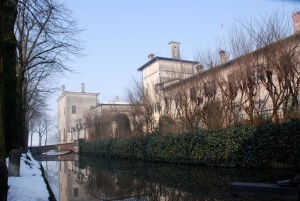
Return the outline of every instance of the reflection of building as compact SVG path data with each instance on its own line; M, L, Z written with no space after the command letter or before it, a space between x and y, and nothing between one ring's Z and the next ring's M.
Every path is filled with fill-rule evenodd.
M59 186L60 201L76 201L87 200L91 201L96 200L122 200L126 199L133 200L153 200L157 201L177 200L179 201L184 200L185 194L189 195L189 194L172 188L168 188L159 184L139 180L122 173L114 173L114 171L99 169L79 169L74 161L60 161L59 178Z
M123 200L127 198L136 198L144 195L144 188L140 188L140 184L135 179L115 173L107 170L87 169L79 169L75 161L61 161L60 164L59 175L60 181L59 186L60 201L76 201L87 200L91 201L96 200ZM138 200L136 199L130 199L133 200Z
M98 99L99 93L93 93L85 92L85 87L83 83L82 83L80 92L75 92L65 91L64 86L63 86L61 95L58 99L58 121L59 139L59 143L68 143L78 139L78 137L82 138L86 138L87 133L83 123L84 116L85 112L90 110L90 108L95 107L98 103Z
M61 161L60 163L59 176L60 174L59 181L59 187L60 201L77 201L88 200L88 197L84 187L87 180L87 174L88 174L86 169L82 170L81 170L76 166L75 161Z
M213 181L219 181L223 184L218 183L216 189L210 190L213 185L217 185L213 182L206 182L210 179L202 175L208 175L208 169L202 169L199 166L200 173L197 171L192 174L193 176L197 175L195 179L194 177L188 179L188 176L182 177L181 175L187 170L183 169L177 169L174 175L170 173L169 168L166 167L157 173L158 163L156 168L151 169L147 169L148 173L142 173L145 171L136 171L134 170L142 168L133 164L130 167L134 169L127 169L129 161L125 161L125 168L115 169L114 165L101 165L94 167L88 167L84 169L80 169L78 166L78 162L72 161L60 161L59 170L59 201L76 201L87 200L91 201L102 200L120 200L143 201L166 201L175 200L179 201L196 200L224 200L222 199L216 199L225 195L229 195L223 185L228 182L228 175L222 177L218 174L224 170L218 170L216 174L211 175ZM174 178L174 176L182 179L182 184L171 185ZM92 160L104 160L100 158ZM178 186L183 188L184 189L178 188ZM221 191L222 196L219 195ZM161 180L163 177L165 180ZM167 182L161 182L166 180ZM181 172L182 174L177 174Z

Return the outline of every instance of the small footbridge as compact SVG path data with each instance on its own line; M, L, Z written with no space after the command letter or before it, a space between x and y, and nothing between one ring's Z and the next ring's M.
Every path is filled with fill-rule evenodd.
M76 157L74 153L78 153L78 142L77 140L71 143L58 144L52 145L43 146L29 147L29 149L36 160L76 160L77 156ZM44 154L52 150L60 150L65 152L64 154L58 155L50 155Z

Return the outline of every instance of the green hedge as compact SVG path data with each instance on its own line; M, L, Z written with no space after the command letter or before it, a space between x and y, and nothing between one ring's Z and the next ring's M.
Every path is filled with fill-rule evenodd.
M193 133L188 133L165 136L148 136L143 138L121 139L114 139L92 142L84 141L80 141L79 146L79 150L80 154L129 159L154 161L193 164L197 164L209 166L230 167L269 167L296 168L300 167L300 121L293 121L282 124L270 124L256 127L238 128L233 128L210 131L200 131Z

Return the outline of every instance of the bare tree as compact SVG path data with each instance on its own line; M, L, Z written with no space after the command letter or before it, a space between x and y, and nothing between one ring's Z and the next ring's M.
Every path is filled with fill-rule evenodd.
M249 123L253 124L260 123L268 107L272 109L272 117L274 121L279 122L279 114L283 114L283 121L287 118L295 118L295 114L297 114L299 101L299 54L297 51L299 44L299 34L288 37L289 31L286 21L281 18L276 11L262 21L254 20L252 24L241 20L241 26L234 28L229 39L228 46L234 59L229 62L220 55L221 59L217 59L217 54L213 54L210 50L199 52L196 59L205 66L198 75L192 77L167 87L163 88L161 98L164 108L161 114L171 116L177 123L183 132L199 128L199 124L203 124L206 128L214 128L222 126L228 126L239 123ZM174 109L166 110L169 104L167 100L172 100Z
M87 131L89 138L89 139L93 139L95 134L94 117L93 119L92 115L90 111L89 112L85 112L83 118L85 123L86 129L87 127Z
M299 42L297 35L290 36L291 30L288 22L285 17L278 12L274 12L262 20L254 20L250 23L242 20L241 25L243 32L238 38L236 34L232 43L232 50L238 55L242 55L239 66L243 68L239 73L243 81L240 85L240 89L244 95L244 110L248 115L252 123L255 114L263 108L270 98L272 113L272 118L277 123L280 119L279 115L283 113L283 121L288 115L288 110L298 108L299 78L299 59L297 49ZM269 93L264 97L257 97L261 88L263 88ZM255 104L255 100L260 103ZM257 50L253 51L254 47ZM242 41L247 41L246 43Z
M198 101L196 97L196 89L198 89L195 82L179 83L165 88L160 93L163 98L163 103L164 109L161 113L160 123L167 118L168 119L173 120L177 123L173 126L172 132L178 132L193 131L198 129L201 118L200 115L200 106ZM173 121L167 121L172 124L173 124Z
M18 8L18 14L15 31L17 39L17 57L18 61L17 70L17 79L18 111L20 124L24 143L24 147L26 147L28 132L29 119L28 110L35 106L33 99L38 94L45 97L49 95L54 88L49 83L50 80L62 74L66 71L70 71L70 68L63 63L70 58L71 55L78 55L80 49L80 45L77 37L80 32L75 21L70 14L71 12L61 4L55 1L47 0L36 1L32 0L20 0Z
M215 51L208 50L204 51L200 51L195 57L200 64L201 62L201 68L198 72L196 81L198 86L197 99L200 104L201 108L201 120L207 128L218 128L223 126L227 127L233 122L234 107L238 91L235 83L236 79L235 78L236 74L232 72L228 76L228 70L226 62L228 61L228 56L226 52L219 48Z
M85 113L84 118L85 126L88 132L89 140L105 139L110 138L127 138L132 137L130 121L128 115L132 111L128 111L133 107L131 105L125 104L104 104L99 106L101 109L101 114L96 114L92 112L88 111Z
M139 136L139 135L155 133L156 131L156 121L154 116L154 112L153 101L150 96L145 90L143 84L142 86L142 82L135 79L133 79L133 81L132 86L126 89L126 95L125 95L127 100L132 106L131 113L130 115L133 122L133 135L135 135Z
M47 142L47 138L51 129L51 122L50 118L46 115L44 115L42 116L36 120L33 129L33 133L39 134L38 135L39 139L39 146L42 146L42 139L44 136L45 140L45 146ZM32 145L32 138L31 140L31 147Z
M113 119L112 115L107 114L101 115L92 115L91 112L86 112L84 116L84 119L85 125L88 130L88 132L89 140L106 139L112 137L113 130L112 129L112 125Z

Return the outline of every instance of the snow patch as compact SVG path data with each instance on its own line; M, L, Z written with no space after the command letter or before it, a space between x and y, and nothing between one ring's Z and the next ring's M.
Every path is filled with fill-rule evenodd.
M40 169L40 165L37 161L33 159L32 155L28 152L27 154L22 154L20 164L20 177L8 177L8 183L9 187L8 194L8 201L22 201L26 200L35 201L45 201L49 200L49 193ZM8 167L9 160L7 157L6 163Z

